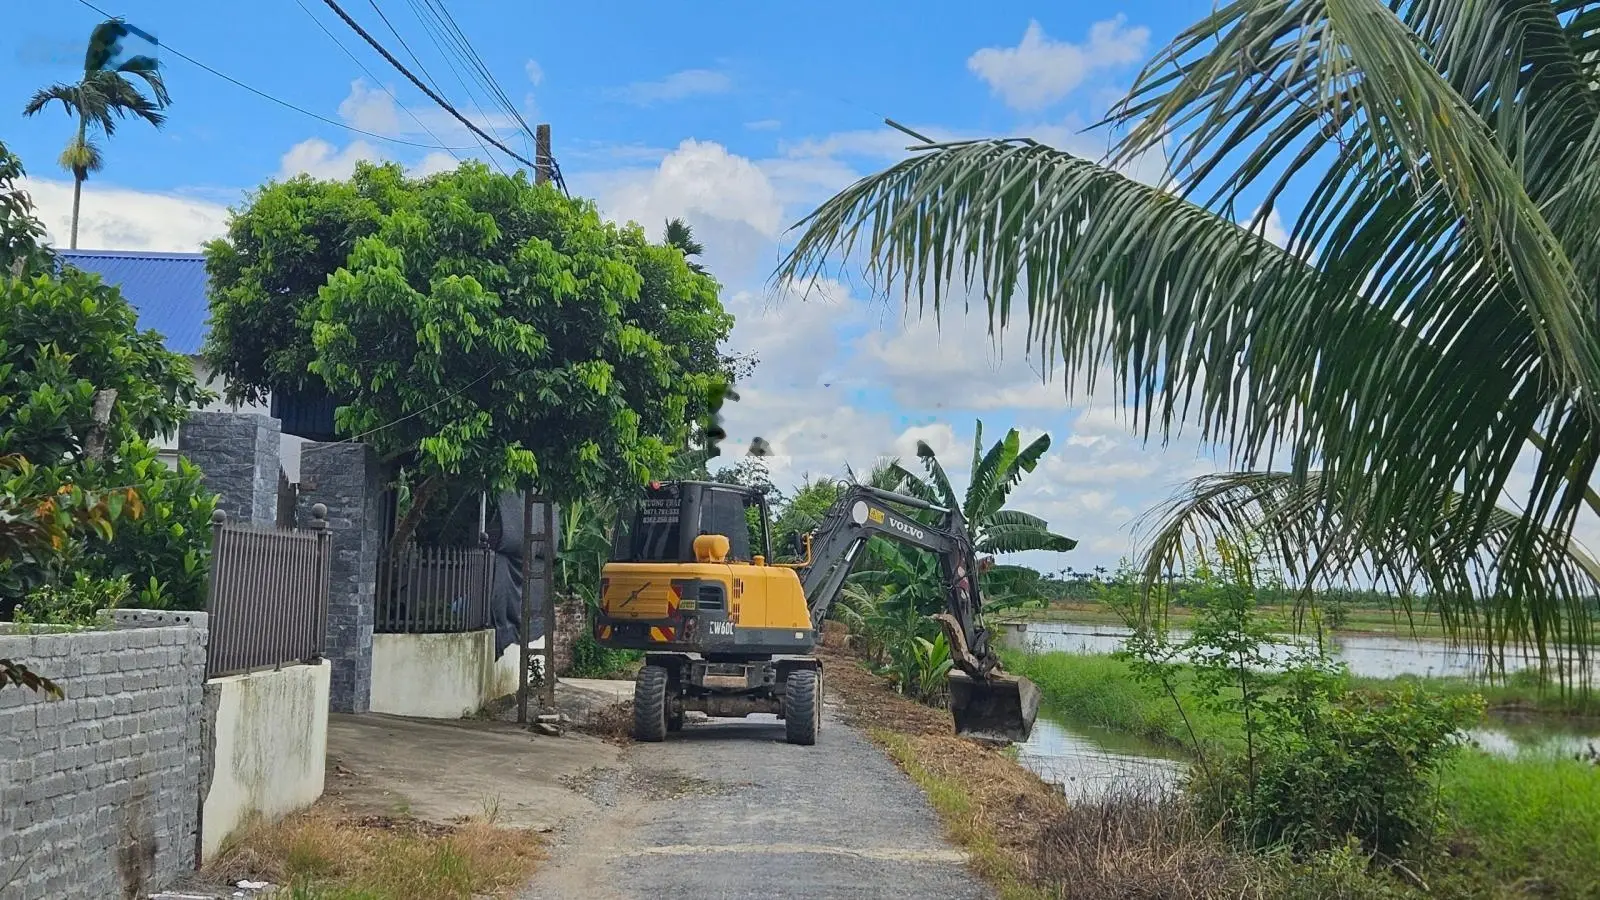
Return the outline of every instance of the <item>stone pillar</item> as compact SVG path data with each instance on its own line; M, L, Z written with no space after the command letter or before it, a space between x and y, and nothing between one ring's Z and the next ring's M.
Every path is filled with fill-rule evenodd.
M378 560L382 544L381 502L384 486L382 467L373 450L365 444L342 442L308 442L301 447L297 522L311 521L310 507L320 502L326 506L330 548L330 574L327 655L331 663L330 711L362 714L370 710L373 623Z
M281 427L278 420L262 414L213 411L193 411L180 427L178 452L201 470L206 487L219 495L218 507L226 512L230 521L270 526L276 523L280 462Z

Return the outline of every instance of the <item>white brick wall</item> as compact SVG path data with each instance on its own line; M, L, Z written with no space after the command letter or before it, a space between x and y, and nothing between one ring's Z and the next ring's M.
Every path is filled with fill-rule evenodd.
M204 614L119 612L117 630L32 635L0 634L0 656L17 660L62 685L67 698L50 702L21 687L0 688L0 886L0 900L136 897L194 868L206 717L204 695L207 628Z

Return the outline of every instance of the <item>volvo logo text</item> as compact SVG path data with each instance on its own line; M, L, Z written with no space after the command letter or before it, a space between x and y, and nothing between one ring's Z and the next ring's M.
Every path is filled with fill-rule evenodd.
M920 540L925 539L925 535L922 530L903 521L898 519L889 519L888 522L893 528L907 535Z

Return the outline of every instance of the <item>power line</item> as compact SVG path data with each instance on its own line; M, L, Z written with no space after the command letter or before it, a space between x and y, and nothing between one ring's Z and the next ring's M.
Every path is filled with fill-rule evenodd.
M449 152L468 148L453 148L439 144L429 144L392 137L364 130L306 109L251 86L185 54L168 44L157 42L157 46L169 53L238 87L278 105L327 124L361 135L397 144ZM119 19L88 0L77 1L107 19Z
M488 141L514 159L531 168L538 168L535 163L512 150L496 138L485 132L409 70L349 15L336 0L323 1L351 28L420 90L478 136Z
M410 107L401 102L397 96L352 52L321 22L301 0L294 0L302 10L318 27L337 46L369 77L388 95L398 108L403 110L431 137L442 145L442 141ZM441 147L459 162L460 158L450 147Z

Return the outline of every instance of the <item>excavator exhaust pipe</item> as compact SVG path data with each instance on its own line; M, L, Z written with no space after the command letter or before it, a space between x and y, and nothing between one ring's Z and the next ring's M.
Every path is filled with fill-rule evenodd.
M1040 698L1038 687L1026 677L992 673L987 678L976 679L961 670L953 670L949 675L950 706L955 722L957 734L992 742L1022 742L1028 739L1036 719Z

